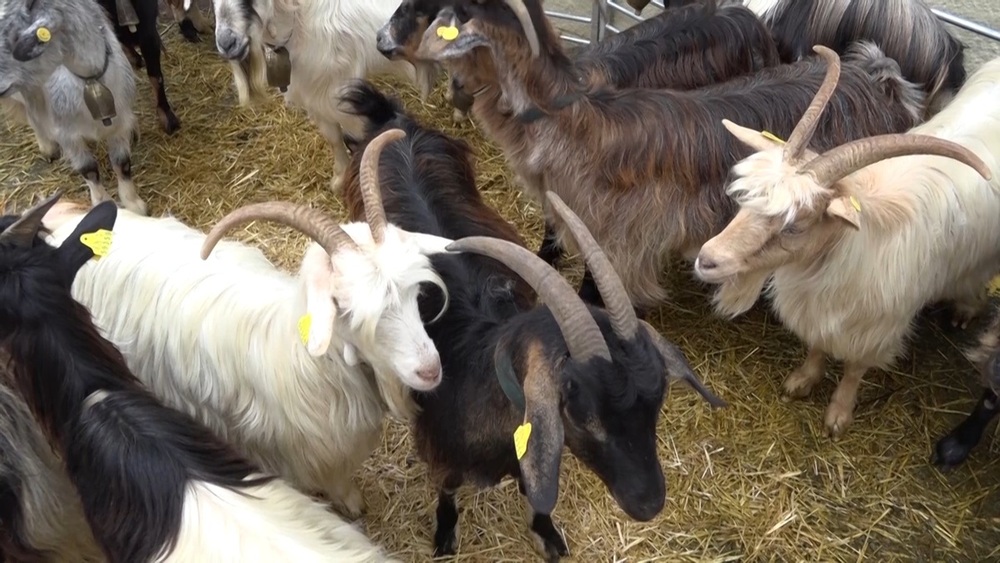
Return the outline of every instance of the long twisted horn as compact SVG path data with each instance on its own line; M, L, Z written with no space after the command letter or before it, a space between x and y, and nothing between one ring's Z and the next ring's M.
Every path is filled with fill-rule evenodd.
M789 137L784 149L784 158L786 162L795 163L801 156L815 132L822 114L833 94L838 83L840 72L840 59L836 52L822 45L816 45L812 49L827 62L827 70L823 81L809 106Z
M636 335L638 328L638 320L622 281L614 269L610 261L584 223L554 191L547 191L546 196L553 209L571 231L583 257L592 274L609 315L615 334L624 340L630 340Z
M360 251L360 247L336 222L318 210L286 202L273 201L248 205L233 211L220 220L211 230L203 244L201 256L203 260L207 259L214 248L227 232L238 225L259 219L271 221L288 226L303 233L318 243L329 254L333 254L343 247L351 248Z
M52 195L32 207L23 213L20 218L3 231L0 235L0 243L12 244L21 247L30 247L42 225L42 220L47 213L64 194L64 189L59 189Z
M817 157L802 168L800 173L812 173L820 185L829 186L844 177L864 167L889 158L919 154L937 155L954 159L964 163L973 168L986 180L992 179L992 172L986 163L968 148L948 140L926 135L910 134L887 134L853 141L837 147Z
M549 307L562 333L570 354L574 360L582 362L596 356L610 361L611 355L600 329L584 303L580 299L561 275L533 253L518 245L505 240L481 236L469 236L448 244L447 251L470 252L487 256L506 265L529 284Z
M524 31L532 53L532 57L537 57L540 53L540 49L539 38L529 13L523 1L524 0L504 0L505 4L512 10L518 19Z
M360 168L360 186L366 216L375 244L383 244L387 223L386 214L381 196L378 169L382 151L388 143L404 138L407 134L402 130L397 128L384 131L373 139L367 146L362 157Z

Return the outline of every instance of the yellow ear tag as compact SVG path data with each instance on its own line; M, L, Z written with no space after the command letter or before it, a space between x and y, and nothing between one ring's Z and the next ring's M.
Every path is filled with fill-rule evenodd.
M989 293L995 296L1000 295L1000 275L992 279L988 287Z
M860 212L861 210L861 206L859 200L853 195L849 197L850 202L855 209Z
M513 435L517 459L520 460L525 455L529 438L530 437L532 425L528 422L521 425L516 429Z
M767 131L761 131L761 135L765 138L780 144L785 144L785 141L779 138L775 135Z
M458 37L459 31L457 27L449 25L450 26L441 26L437 28L436 32L437 36L447 41L452 41Z
M307 313L299 319L298 324L298 328L301 341L304 345L308 345L310 329L311 329L311 320L312 322L311 314Z
M104 229L100 229L95 232L82 234L79 239L83 244L91 249L94 254L95 259L100 259L108 254L112 240L112 232Z
M48 43L51 39L51 32L45 27L39 27L36 31L36 36L39 41L43 43Z

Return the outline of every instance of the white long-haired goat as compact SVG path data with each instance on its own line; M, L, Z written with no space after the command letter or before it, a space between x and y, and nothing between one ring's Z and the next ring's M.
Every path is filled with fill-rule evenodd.
M241 104L245 104L266 86L261 45L287 49L292 72L285 96L286 103L303 108L333 149L335 160L332 187L339 191L349 160L344 138L344 127L359 136L361 125L354 116L344 113L339 106L340 90L353 80L382 75L392 75L416 84L423 100L431 93L438 72L436 62L418 63L416 67L402 60L390 61L378 51L375 40L378 29L393 13L400 0L215 0L216 46L220 54L231 62ZM240 60L248 59L248 68L241 70Z
M188 412L235 445L253 461L305 491L323 493L348 515L357 516L364 504L352 476L378 444L386 411L405 419L413 414L407 386L427 392L440 384L441 364L436 348L424 330L416 301L423 282L445 287L427 257L444 251L448 239L403 231L386 222L373 170L383 145L394 137L383 137L371 143L364 154L362 183L369 223L338 224L316 210L281 202L250 205L226 216L208 236L171 218L145 218L121 211L109 255L82 268L73 285L73 296L90 308L102 333L122 350L132 371L168 405ZM235 242L218 241L235 225L256 219L266 219L289 225L314 239L305 252L298 279L275 268L258 249ZM58 207L47 223L56 241L68 235L85 210ZM308 345L300 341L300 330L308 331Z
M806 148L818 118L829 100L839 75L839 59L829 49L815 47L831 64L827 79L786 144L776 142L755 131L725 121L730 133L759 151L734 166L735 180L728 189L741 205L738 214L722 232L703 245L694 268L703 281L722 284L716 298L717 310L732 317L750 308L765 287L779 318L810 348L804 363L786 378L783 389L792 397L805 397L824 375L826 355L845 361L844 373L827 409L825 421L829 434L839 437L852 422L858 386L868 369L888 367L904 350L915 316L928 302L951 301L957 304L956 322L967 322L985 303L985 287L1000 265L1000 58L987 63L973 75L951 104L929 121L904 134L878 136L849 143L819 155Z

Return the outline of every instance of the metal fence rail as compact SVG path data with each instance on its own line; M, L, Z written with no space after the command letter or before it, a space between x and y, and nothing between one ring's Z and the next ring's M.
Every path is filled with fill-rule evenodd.
M545 12L548 17L571 22L580 26L587 26L589 30L588 37L583 37L577 34L565 31L561 32L560 36L563 40L571 43L585 45L593 41L600 41L605 37L607 32L618 33L622 30L612 24L616 15L620 15L633 22L639 22L660 11L664 8L663 0L653 0L645 11L645 15L636 15L634 10L622 0L601 0L606 6L612 21L602 22L601 10L592 2L587 0L575 0L590 7L590 15L586 16L551 10ZM939 9L932 9L933 13L944 22L996 41L1000 41L1000 32L987 26L947 12ZM649 9L654 7L655 11Z

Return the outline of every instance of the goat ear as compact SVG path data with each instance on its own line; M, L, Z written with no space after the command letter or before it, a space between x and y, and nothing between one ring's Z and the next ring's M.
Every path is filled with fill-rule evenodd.
M422 38L421 43L415 53L416 58L426 60L434 60L438 61L463 57L469 54L477 47L490 47L490 41L477 30L474 19L463 24L452 14L442 14L429 25Z
M105 201L92 208L82 219L72 233L66 238L57 251L64 278L67 283L71 284L80 268L95 256L103 256L108 250L108 246L111 242L111 237L117 218L118 209L115 203L111 201Z
M783 143L774 140L763 133L749 128L738 125L727 119L723 119L722 123L727 130L742 143L757 151L765 151L782 147Z
M550 363L541 352L540 346L536 345L528 351L525 365L527 369L524 381L525 407L524 423L516 430L513 439L527 498L536 514L551 514L557 502L562 449L564 444L564 429L559 409L561 388L558 375L554 372Z
M330 257L318 244L312 243L307 250L302 262L301 275L305 283L306 297L306 314L299 322L300 335L311 355L320 356L325 354L331 343L336 310L331 293L331 279L334 273Z
M855 196L840 196L831 200L827 207L826 213L831 216L841 219L856 230L860 229L860 215L861 205Z
M437 254L448 253L446 247L454 242L453 240L437 236L420 233L407 233L417 245L421 253L428 256Z

